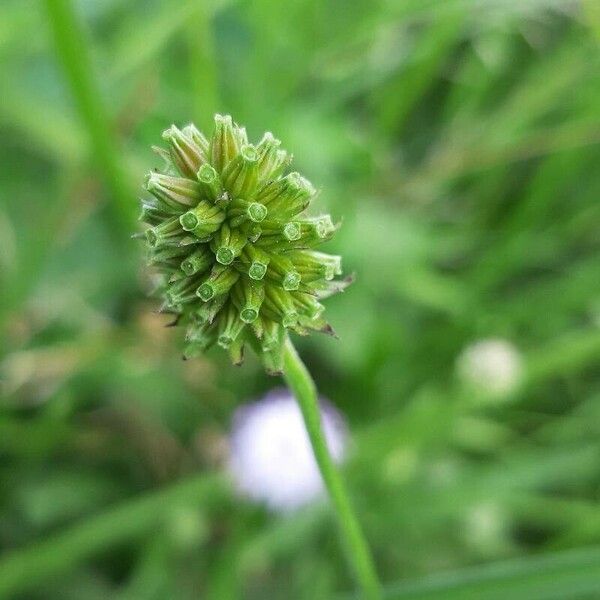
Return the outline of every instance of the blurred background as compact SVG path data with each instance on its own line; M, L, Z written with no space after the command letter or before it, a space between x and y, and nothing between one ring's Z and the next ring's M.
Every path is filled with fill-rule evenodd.
M358 274L348 292L327 302L327 314L341 340L315 336L297 342L321 392L347 418L352 450L343 470L389 598L599 598L600 582L600 3L557 0L210 0L2 0L0 10L0 598L34 599L352 599L353 584L327 503L318 501L284 516L238 497L224 472L232 418L236 408L280 385L251 357L237 370L219 350L183 363L180 330L165 328L168 316L156 314L141 242L133 240L144 173L161 163L151 150L166 127L191 121L210 130L213 112L230 113L257 139L269 129L295 154L295 167L322 189L317 205L344 225L327 250L343 254L345 271Z

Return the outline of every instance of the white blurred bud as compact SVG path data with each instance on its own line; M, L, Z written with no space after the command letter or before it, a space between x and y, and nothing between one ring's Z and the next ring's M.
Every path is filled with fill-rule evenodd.
M482 502L469 508L465 515L463 524L465 541L475 550L485 555L491 555L501 553L508 549L510 544L508 533L508 522L504 510L496 502Z
M457 362L457 371L464 382L482 392L494 396L502 396L514 391L521 381L522 373L522 358L516 347L506 340L492 338L479 341L467 347L460 355Z
M236 411L231 435L229 469L239 491L253 500L264 503L272 510L279 512L292 511L318 498L324 492L324 485L315 460L300 410L293 396L286 389L277 389L266 395L263 399L240 408ZM338 411L322 398L320 402L323 429L328 447L334 461L339 464L344 458L347 444L347 432L344 420Z

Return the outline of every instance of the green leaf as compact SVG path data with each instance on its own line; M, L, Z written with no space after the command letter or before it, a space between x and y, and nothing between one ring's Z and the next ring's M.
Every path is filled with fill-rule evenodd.
M600 591L600 547L585 549L578 549L550 555L527 558L522 558L435 575L419 581L404 583L389 587L385 596L386 600L544 600L563 598L595 597Z

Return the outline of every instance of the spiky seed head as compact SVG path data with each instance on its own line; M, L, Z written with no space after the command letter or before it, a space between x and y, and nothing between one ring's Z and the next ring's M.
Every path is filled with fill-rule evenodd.
M303 215L316 193L314 186L297 172L284 174L292 159L278 140L268 131L256 145L249 143L245 129L237 125L230 116L215 115L214 132L207 138L192 124L180 129L173 125L162 134L169 147L157 150L167 163L164 172L153 171L146 177L145 186L152 198L143 199L140 220L148 225L145 234L150 263L162 276L163 309L179 314L178 322L187 327L184 357L194 357L216 343L228 350L234 363L240 364L245 344L249 344L258 352L269 372L280 373L282 366L282 347L286 329L305 334L309 329L332 334L332 329L322 318L323 307L318 300L343 290L350 280L333 280L341 271L341 258L315 251L316 246L332 237L337 228L329 215L310 217Z

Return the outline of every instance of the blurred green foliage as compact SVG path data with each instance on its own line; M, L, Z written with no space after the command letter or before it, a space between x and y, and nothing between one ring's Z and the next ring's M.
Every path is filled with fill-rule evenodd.
M168 329L146 293L151 286L139 245L129 237L135 229L136 195L145 172L157 162L150 148L170 123L209 125L213 111L229 112L255 136L270 128L295 154L297 167L323 190L319 202L345 223L329 250L344 254L346 271L357 271L358 281L345 295L328 301L328 314L341 339L300 339L299 346L321 389L349 418L355 449L346 470L353 497L391 598L592 598L600 595L600 262L600 4L562 0L303 0L277 1L91 0L4 0L0 6L0 496L0 597L42 599L332 598L353 590L328 508L320 503L288 518L275 517L236 498L221 473L223 443L234 407L275 385L252 357L237 371L218 352L184 364L180 358L180 332ZM508 339L523 357L523 376L509 392L492 397L457 376L457 359L470 343L487 338Z

